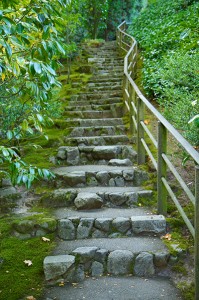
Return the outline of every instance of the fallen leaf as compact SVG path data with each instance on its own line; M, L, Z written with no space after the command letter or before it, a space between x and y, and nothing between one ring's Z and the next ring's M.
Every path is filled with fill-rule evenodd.
M61 287L65 285L65 283L63 281L59 283L60 288Z
M27 266L31 266L33 264L31 260L24 260L24 262Z
M46 242L50 242L50 239L46 238L47 237L42 237L42 241Z
M148 120L144 120L144 124L147 125L151 122Z
M77 283L72 283L73 286L77 286L79 284Z
M171 234L167 233L169 234L165 234L167 235L160 237L163 239L167 239L169 242L171 239Z

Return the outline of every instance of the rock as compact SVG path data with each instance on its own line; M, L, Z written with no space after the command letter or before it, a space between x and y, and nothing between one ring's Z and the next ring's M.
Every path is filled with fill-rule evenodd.
M166 267L168 263L169 257L170 256L168 252L157 252L159 253L155 253L154 259L154 263L156 267Z
M110 177L107 171L101 171L97 173L96 176L96 177L98 181L101 185L108 185L108 183L110 179Z
M17 221L13 223L13 228L18 232L24 234L32 233L32 232L34 229L34 222L30 220L24 220L17 222Z
M67 281L74 283L80 282L84 280L85 279L84 266L82 265L78 265L76 268L70 271L66 279L67 279Z
M108 163L108 165L115 166L132 166L132 162L128 159L111 159Z
M133 150L131 146L127 146L125 145L122 150L122 157L130 159L132 161L136 161L137 159L137 155L136 151Z
M158 234L160 233L164 233L166 229L166 221L164 217L165 216L157 215L154 216L135 216L131 217L132 227L133 232L137 234L144 233L154 233Z
M123 171L123 176L126 181L133 181L134 177L134 170L132 169L133 170Z
M113 227L114 228L118 231L122 233L126 233L130 228L131 227L131 223L129 219L127 218L122 217L118 217L114 219L112 223Z
M68 147L67 150L67 163L70 165L78 165L80 158L80 156L78 147Z
M100 208L103 204L103 202L101 198L95 193L87 193L81 192L83 193L79 193L74 201L74 203L78 210L79 209L95 209Z
M116 250L112 252L111 252L108 257L107 268L108 273L112 274L113 275L122 275L129 274L132 272L133 256L132 252L127 250Z
M149 178L148 173L140 170L135 170L134 175L134 185L137 186L141 186L143 183L144 182L147 180L149 180Z
M49 194L47 194L41 197L40 202L40 203L46 207L50 207L54 208L61 207L67 207L72 205L75 198L76 198L77 194L77 192L72 190L59 189Z
M92 227L93 229L94 218L82 218L81 217L80 222L77 228L77 239L83 239L87 238L91 235Z
M92 154L94 158L109 160L113 158L116 158L119 153L121 152L121 148L118 146L96 146L93 150Z
M98 229L103 231L108 232L110 231L110 227L112 222L112 218L97 218L95 221L95 222L94 226Z
M124 187L125 185L124 178L118 176L118 177L115 178L115 182L116 186L120 187Z
M4 188L0 188L0 197L3 197L1 198L9 196L16 195L18 194L16 188L12 187L6 187Z
M145 252L143 252L138 255L135 260L134 273L136 276L143 277L148 277L154 275L155 271L153 263L153 255L149 253Z
M123 193L110 193L109 195L109 199L111 203L117 206L119 206L126 202L126 198Z
M92 263L91 270L92 273L91 273L93 277L99 277L103 275L104 271L104 269L103 264L99 263L101 262L95 261Z
M111 178L109 181L109 186L112 187L116 186L114 178Z
M75 264L75 256L69 255L60 255L56 256L47 256L44 260L43 264L45 277L46 280L54 280L58 279L64 275L65 275L68 270Z
M51 233L55 232L57 228L57 221L55 219L51 218L43 218L37 222L37 226L38 226L42 229L43 229L48 232Z
M67 184L72 187L75 186L81 186L86 184L86 176L84 171L77 171L73 172L62 175L62 177L66 183Z
M98 250L98 247L78 247L80 248L76 248L72 253L79 259L80 263L85 263L93 259L97 250Z
M126 205L129 207L136 205L138 201L138 194L134 192L126 192L124 195L126 199Z
M94 176L92 177L87 177L87 181L86 179L87 182L87 185L90 186L98 186L98 181L97 180Z
M3 188L6 187L12 187L12 184L10 179L8 178L2 178L1 185Z
M95 254L94 259L99 262L103 264L107 261L107 259L109 251L105 249L98 249Z
M59 159L64 160L67 158L67 154L65 149L58 149L58 152L56 157Z
M74 225L71 220L67 219L63 219L58 221L58 234L59 238L60 238L64 240L71 240L75 239L76 233L75 235L76 231L76 230Z
M95 229L92 234L92 238L104 238L108 236L108 234L104 232L97 229Z

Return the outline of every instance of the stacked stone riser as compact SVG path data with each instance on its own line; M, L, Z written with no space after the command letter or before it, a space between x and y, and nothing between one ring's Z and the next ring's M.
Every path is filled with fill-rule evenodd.
M49 194L45 195L40 198L40 204L45 207L51 208L72 207L76 207L76 209L95 209L101 207L113 207L120 208L137 207L141 199L150 202L153 197L153 192L149 190L143 190L139 188L127 187L121 190L117 191L113 191L110 187L102 188L102 187L94 192L94 187L92 187L91 192L89 189L86 194L85 188L79 188L59 189ZM85 196L83 199L82 195L83 191ZM81 201L80 203L79 199L81 195Z
M78 128L74 127L68 129L71 130L69 137L74 137L93 136L100 136L107 135L116 135L125 134L125 127L124 125L120 125L118 126L104 126L86 127L85 127Z
M105 275L111 275L115 276L122 275L129 275L141 277L151 277L158 273L167 266L170 261L170 255L166 252L157 252L153 253L145 252L134 253L128 250L116 250L111 252L105 249L101 249L97 247L81 247L76 249L69 255L49 256L44 259L44 269L45 277L49 285L50 284L55 284L61 282L80 282L86 278L86 276L99 277Z
M73 147L61 146L58 151L56 158L60 161L58 162L67 165L72 165L85 164L85 162L99 163L108 164L114 166L132 166L132 164L136 162L137 157L137 153L133 150L131 146L123 145L112 146L85 146ZM111 159L119 159L113 161Z
M71 101L76 101L89 100L106 99L104 100L120 97L120 100L122 96L122 92L120 91L116 91L114 92L102 92L98 94L88 93L80 93L79 95L75 95L71 96Z
M118 187L133 186L131 187L141 186L148 178L146 173L139 170L126 167L116 169L116 168L105 171L99 171L93 170L87 171L81 170L83 171L69 171L63 174L60 173L60 168L58 172L54 171L56 175L56 180L54 183L57 188L64 187L72 187L101 186Z
M77 106L85 106L85 104L88 105L92 106L95 105L99 105L99 100L86 100L82 101L78 100L76 101L70 101L70 107ZM114 98L105 99L101 99L100 102L101 105L106 105L117 104L121 103L121 98L113 97Z
M146 217L138 216L134 216L130 218L118 217L114 219L112 218L88 218L72 217L59 220L51 218L44 219L37 222L30 220L24 220L20 222L13 223L13 235L21 239L27 239L37 237L42 237L50 233L55 233L60 239L69 241L78 239L78 240L94 238L107 238L130 237L142 235L161 235L165 233L166 229L166 222L163 216L155 216L151 215Z

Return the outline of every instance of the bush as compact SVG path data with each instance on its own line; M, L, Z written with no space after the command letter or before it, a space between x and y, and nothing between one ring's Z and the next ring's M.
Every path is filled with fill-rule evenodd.
M163 108L165 116L171 122L180 130L189 141L195 145L199 145L199 135L198 128L188 124L189 119L198 113L199 109L199 105L192 106L192 103L199 98L199 93L198 89L199 85L199 40L197 24L199 5L198 1L178 0L161 1L153 1L133 22L129 30L132 35L136 37L142 51L143 61L143 69L142 74L143 84L146 92L151 98L155 98Z

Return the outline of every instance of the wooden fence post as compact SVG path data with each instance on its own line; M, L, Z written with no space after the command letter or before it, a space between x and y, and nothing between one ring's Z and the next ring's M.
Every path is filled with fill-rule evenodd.
M195 271L195 300L199 300L199 166L196 166L195 171L195 246L195 252L194 250L195 255L194 259Z
M159 121L158 122L158 164L157 177L158 175L157 182L158 202L158 213L161 214L166 215L167 213L167 191L162 181L162 178L166 178L166 174L167 168L166 164L162 156L163 152L165 155L167 152L167 130L163 124Z
M140 122L143 121L144 121L144 112L145 106L141 99L139 97L137 100L137 150L138 164L144 164L145 162L145 151L144 147L142 143L142 139L144 139L144 130Z

